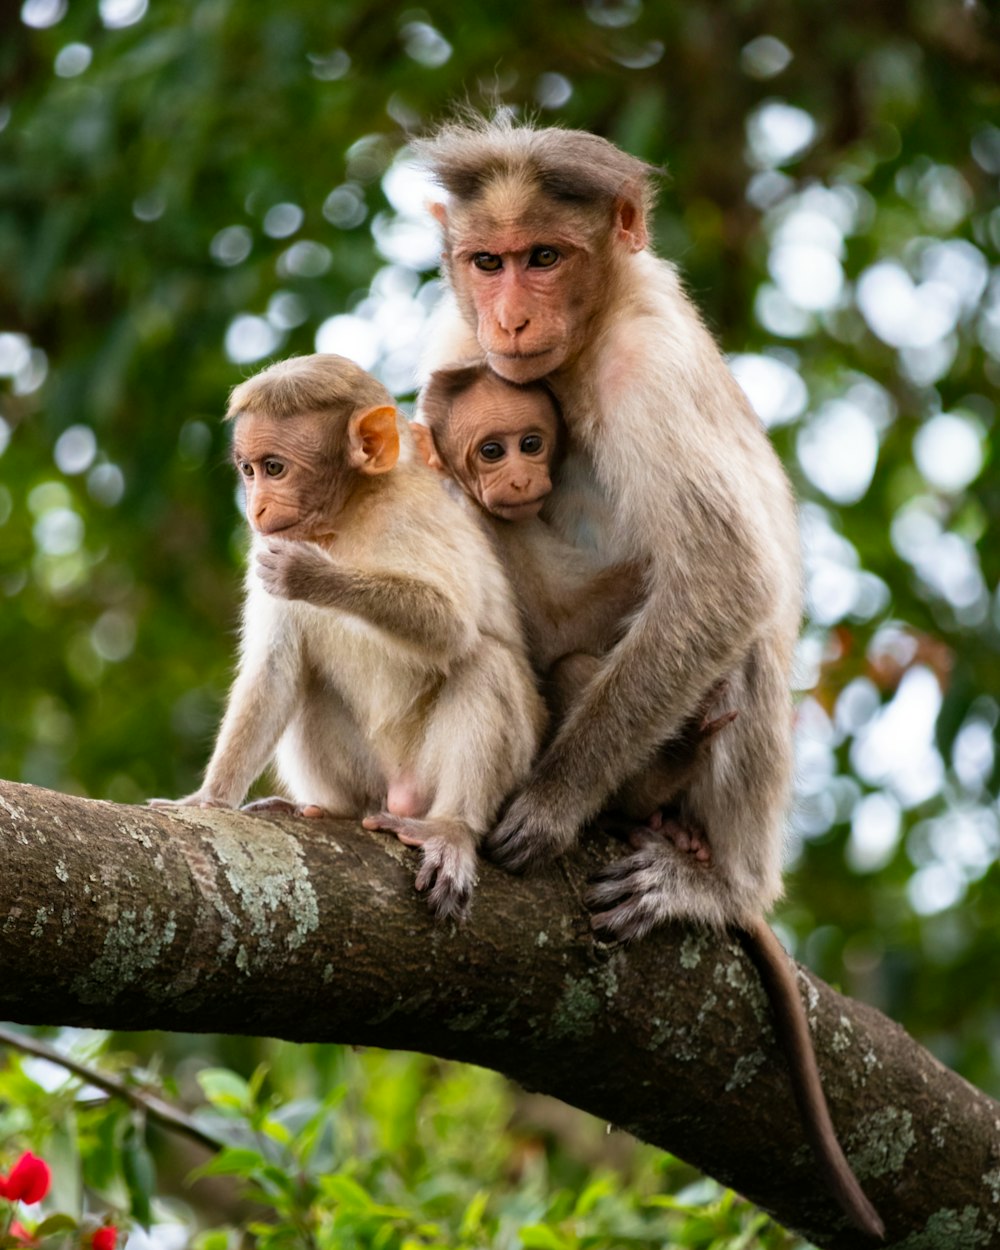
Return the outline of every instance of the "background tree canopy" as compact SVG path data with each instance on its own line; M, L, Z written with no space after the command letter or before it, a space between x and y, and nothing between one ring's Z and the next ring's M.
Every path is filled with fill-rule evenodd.
M890 6L746 0L510 0L467 6L212 0L27 0L0 12L0 638L6 663L0 719L0 776L125 803L192 790L206 761L232 659L243 540L221 415L229 388L259 363L284 354L329 349L356 357L405 401L413 397L415 360L436 290L437 239L422 202L431 192L406 160L406 142L463 100L484 108L500 102L550 122L591 129L667 170L654 228L658 251L675 259L785 460L801 499L809 613L802 642L798 793L789 845L788 899L777 914L784 937L819 974L883 1008L972 1081L1000 1095L1000 891L996 745L1000 690L1000 465L995 458L1000 332L1000 28L983 4L920 0ZM252 1046L219 1043L225 1062L252 1068ZM422 1098L427 1068L410 1066L407 1098Z

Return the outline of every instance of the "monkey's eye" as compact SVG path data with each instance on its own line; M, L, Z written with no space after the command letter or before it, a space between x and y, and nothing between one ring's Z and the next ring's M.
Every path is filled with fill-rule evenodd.
M536 247L531 253L529 263L531 267L547 268L555 265L559 258L559 252L555 249L551 247Z
M505 449L501 443L493 441L489 441L480 446L479 454L483 459L489 462L496 462L505 456Z
M522 438L519 445L522 452L527 455L536 455L542 452L543 448L543 440L541 436L537 434L530 434Z
M502 268L502 261L500 256L491 253L481 252L473 255L472 262L477 269L486 272L494 272Z
M254 473L252 465L246 461L240 461L238 464L238 471L245 477L253 477Z
M280 460L272 459L268 459L263 462L263 466L266 476L273 478L281 476L284 471L285 466Z

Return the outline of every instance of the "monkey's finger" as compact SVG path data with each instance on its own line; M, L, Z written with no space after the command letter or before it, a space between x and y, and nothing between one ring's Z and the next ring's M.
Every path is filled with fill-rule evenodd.
M594 873L591 880L595 882L615 882L627 880L648 866L652 856L647 852L652 849L651 842L659 836L651 833L649 839L639 844L635 853L613 861ZM636 829L635 834L637 838L641 837L643 831Z
M463 919L472 895L472 883L456 878L442 868L438 871L433 885L427 894L428 905L438 919Z
M484 838L484 850L491 860L509 871L516 872L524 871L529 865L534 855L534 850L531 837L523 826L512 820L508 816Z
M650 823L643 826L633 826L630 830L628 836L629 845L637 852L650 847L662 839L663 816L658 810L650 818ZM621 860L615 863L623 864L629 861Z
M232 805L222 801L194 796L175 800L159 798L147 799L147 807L164 810L192 807L206 809L217 809L230 810Z
M596 914L591 917L591 927L595 932L607 934L620 941L629 941L638 939L646 935L655 925L654 918L645 914L639 901L631 901L606 912Z
M240 810L245 813L256 815L281 814L296 815L301 814L301 808L291 801L278 796L270 796L255 800L243 805Z
M389 813L381 810L380 812L364 817L361 822L363 828L374 831L380 831L395 832L395 823L397 819Z

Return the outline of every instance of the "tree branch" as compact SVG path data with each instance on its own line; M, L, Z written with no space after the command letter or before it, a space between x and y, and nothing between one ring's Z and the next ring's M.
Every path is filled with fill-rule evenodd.
M416 856L397 843L344 821L313 822L193 809L170 813L90 801L0 781L0 874L7 905L0 931L0 1015L20 1022L130 1029L220 1031L411 1049L481 1064L593 1113L689 1161L746 1195L821 1247L864 1246L825 1196L804 1142L764 997L751 965L735 942L675 925L627 949L599 944L591 938L582 899L587 877L615 851L596 837L544 876L516 880L486 864L465 926L435 925L412 886ZM852 1163L889 1229L885 1244L915 1250L994 1245L1000 1238L1000 1106L949 1071L876 1010L844 998L809 973L800 973L832 1115Z
M213 1152L224 1150L228 1144L223 1139L208 1132L192 1118L150 1092L133 1087L118 1079L74 1060L56 1049L37 1039L0 1027L0 1044L60 1066L86 1083L134 1107L162 1127L184 1136Z

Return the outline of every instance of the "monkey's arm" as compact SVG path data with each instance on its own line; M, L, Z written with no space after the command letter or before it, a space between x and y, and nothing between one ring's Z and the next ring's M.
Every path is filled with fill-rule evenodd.
M602 570L585 583L556 600L550 597L537 600L537 614L528 606L525 611L526 627L531 654L539 669L546 670L562 658L575 653L601 654L611 646L625 627L625 619L641 602L643 579L642 566L637 562L625 562Z
M300 689L300 655L297 635L291 629L270 631L277 622L254 620L250 595L244 615L245 648L211 758L200 790L179 800L152 799L150 805L156 807L198 806L231 808L239 805L250 786L267 765L292 714ZM262 612L273 617L265 605Z
M416 575L361 570L338 563L320 547L308 543L273 540L257 551L256 574L270 595L352 613L404 641L449 658L467 651L473 641L472 627L465 624L454 603L443 589Z
M534 858L559 854L572 845L580 828L655 752L658 745L678 736L712 685L725 675L745 652L770 611L770 596L775 593L751 525L735 520L722 492L706 497L692 482L672 486L671 507L679 516L673 527L669 562L652 546L648 594L624 633L576 699L556 735L535 766L528 786L516 797L487 842L493 854L503 865L520 870Z
M607 651L622 633L625 618L642 603L646 565L640 561L627 561L600 568L592 556L571 545L540 519L522 523L493 522L495 542L519 606L529 652L536 670L544 674L562 658L578 652L597 656Z

